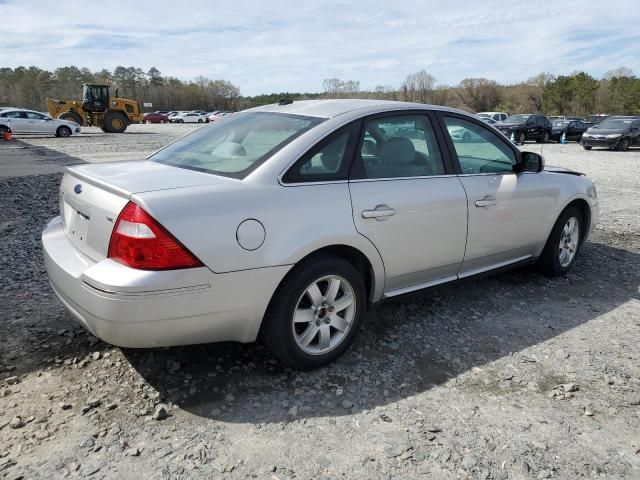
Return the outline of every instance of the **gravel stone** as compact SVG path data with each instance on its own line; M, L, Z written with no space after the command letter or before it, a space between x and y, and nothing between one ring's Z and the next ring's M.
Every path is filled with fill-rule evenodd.
M86 331L58 300L46 276L40 242L41 229L59 211L59 185L63 167L88 161L137 160L197 126L189 125L131 125L124 135L109 135L89 126L81 136L68 139L33 136L0 143L0 321L6 334L0 336L0 478L97 478L111 480L130 473L143 478L192 479L300 478L370 480L397 478L469 479L548 478L640 478L637 433L640 429L640 307L637 288L640 283L640 148L625 152L585 151L574 142L564 145L527 143L522 149L544 153L547 163L584 171L597 182L602 218L585 243L574 269L564 278L548 278L524 269L416 294L369 309L353 348L330 367L301 373L280 366L260 344L219 344L150 349L122 349L105 344ZM7 176L2 161L23 153L34 174ZM161 404L172 421L153 421L153 415ZM18 377L18 383L8 386L7 377ZM42 170L54 164L57 174Z

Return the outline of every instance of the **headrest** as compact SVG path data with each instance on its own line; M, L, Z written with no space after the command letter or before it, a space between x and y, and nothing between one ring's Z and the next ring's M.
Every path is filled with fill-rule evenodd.
M411 140L403 137L393 137L383 144L380 154L381 159L381 163L386 164L405 165L413 163L415 160L415 148Z

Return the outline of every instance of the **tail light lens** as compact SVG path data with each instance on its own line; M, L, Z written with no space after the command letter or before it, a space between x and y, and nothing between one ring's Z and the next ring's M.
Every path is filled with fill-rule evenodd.
M108 257L133 268L145 270L164 270L189 268L202 266L201 262L183 245L142 208L134 203L129 202L124 208L118 217L109 244Z

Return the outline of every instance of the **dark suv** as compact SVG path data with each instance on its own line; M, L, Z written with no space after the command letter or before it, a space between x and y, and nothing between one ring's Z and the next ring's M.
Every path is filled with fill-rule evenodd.
M524 144L526 140L535 140L539 143L546 143L550 139L552 131L552 125L550 121L546 116L539 114L518 114L510 116L502 122L494 123L494 127L498 129L506 136L511 138L512 134L516 144Z
M631 146L640 146L640 117L630 116L610 116L599 124L588 129L582 136L581 143L585 150L589 150L593 147L604 147L613 150L625 151Z

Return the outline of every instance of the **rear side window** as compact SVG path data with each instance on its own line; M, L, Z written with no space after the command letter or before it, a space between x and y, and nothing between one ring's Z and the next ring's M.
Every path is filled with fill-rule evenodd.
M19 111L9 111L11 112L6 112L2 114L2 117L7 118L25 118L25 116L23 112Z
M349 171L358 129L355 123L336 131L321 141L298 160L283 177L284 183L315 182L344 180L348 178Z
M506 141L497 136L494 132L478 124L456 117L445 116L444 121L448 132L455 149L460 165L463 174L500 173L513 173L513 167L517 162L516 156L512 149L507 145Z

